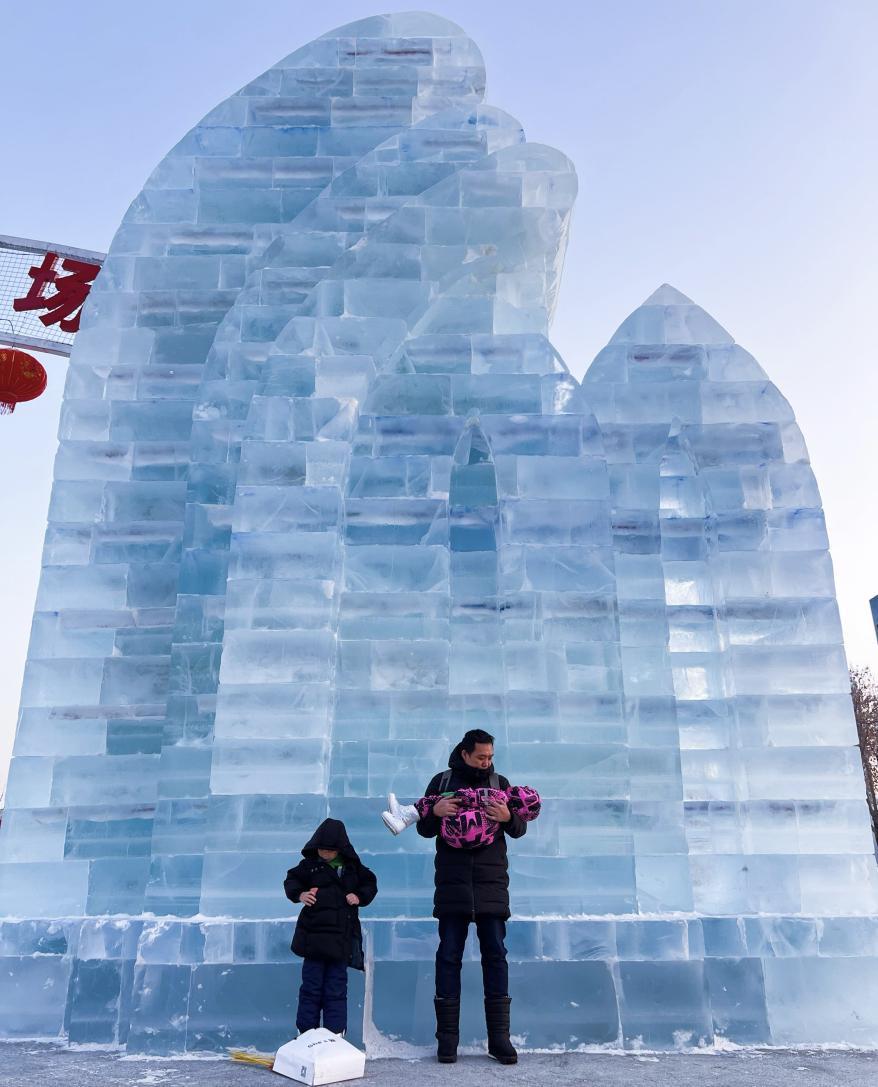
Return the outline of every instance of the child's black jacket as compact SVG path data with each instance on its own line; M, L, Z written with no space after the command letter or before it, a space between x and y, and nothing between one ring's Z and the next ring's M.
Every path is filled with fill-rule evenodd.
M291 947L292 951L303 958L342 962L357 969L363 969L362 936L357 907L346 904L346 894L355 893L363 906L367 906L377 895L377 880L373 872L362 863L350 842L344 825L340 820L326 819L302 850L304 859L287 873L283 888L288 898L297 903L302 892L317 887L316 903L311 906L302 906L297 922ZM317 849L336 849L343 864L341 875L318 855Z

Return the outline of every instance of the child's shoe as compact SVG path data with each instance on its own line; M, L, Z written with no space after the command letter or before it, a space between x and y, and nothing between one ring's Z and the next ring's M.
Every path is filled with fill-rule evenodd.
M419 818L419 813L414 805L400 805L394 793L389 793L388 798L389 810L382 812L382 819L385 825L394 835L398 835L408 827L417 822Z

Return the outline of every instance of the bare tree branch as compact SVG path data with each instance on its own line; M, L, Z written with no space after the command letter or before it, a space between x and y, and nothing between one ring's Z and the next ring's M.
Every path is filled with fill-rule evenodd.
M850 672L851 693L866 784L867 801L872 819L873 831L878 840L878 683L869 667L851 667Z

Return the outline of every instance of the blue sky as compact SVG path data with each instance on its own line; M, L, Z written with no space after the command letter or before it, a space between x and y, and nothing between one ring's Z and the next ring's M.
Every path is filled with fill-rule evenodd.
M553 339L574 372L580 375L622 319L662 282L670 282L708 309L757 358L793 405L808 443L826 509L849 657L855 663L878 665L867 597L878 592L875 546L878 526L872 475L878 456L875 300L878 293L878 127L874 121L878 99L878 6L871 0L433 0L429 9L459 22L482 48L488 71L488 100L522 119L529 139L559 147L576 163L581 185ZM297 0L150 0L150 4L45 0L41 5L5 5L0 73L0 231L104 251L123 214L155 164L207 110L293 49L333 27L383 9L347 0L302 3ZM47 358L50 388L41 399L0 420L5 621L0 632L0 782L5 778L39 567L65 362Z

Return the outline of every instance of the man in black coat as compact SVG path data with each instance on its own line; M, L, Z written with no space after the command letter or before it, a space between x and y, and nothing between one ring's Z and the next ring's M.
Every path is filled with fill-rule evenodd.
M319 1026L322 1010L324 1027L336 1033L344 1033L347 1023L347 967L364 970L362 939L358 908L370 904L378 892L375 874L361 862L350 842L343 822L326 818L302 850L303 860L287 873L283 888L289 900L302 904L290 949L304 959L296 1022L299 1033Z
M493 771L493 736L479 728L468 731L449 757L448 770L433 777L423 795L442 795L430 814L417 822L417 831L424 837L436 837L434 915L438 919L439 945L436 957L436 977L437 1059L444 1064L456 1062L458 1046L462 959L470 922L475 922L481 953L489 1054L503 1064L516 1063L517 1054L509 1039L511 1002L508 992L508 969L505 944L506 920L510 917L506 837L519 838L526 833L526 823L503 803L487 805L486 813L501 825L493 843L470 849L453 848L438 835L443 817L455 814L460 806L453 794L459 788L509 788L509 780Z

